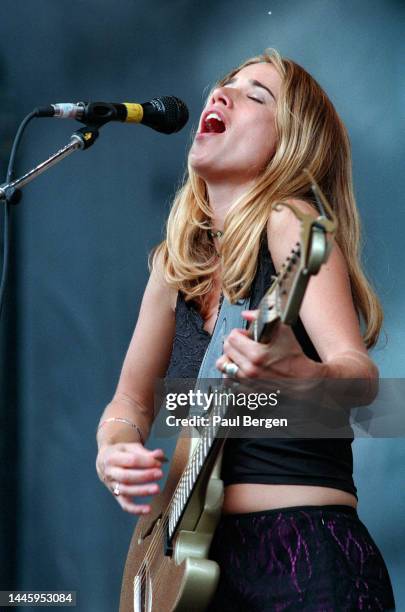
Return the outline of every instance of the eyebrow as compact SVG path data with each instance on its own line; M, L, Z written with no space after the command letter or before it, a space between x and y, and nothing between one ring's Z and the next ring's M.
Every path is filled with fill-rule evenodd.
M259 87L263 89L269 93L276 102L276 100L275 96L273 93L269 88L259 81L258 81L254 79L249 79L249 83L254 86ZM237 78L236 77L232 77L232 78L225 82L224 85L225 86L233 83L236 82Z

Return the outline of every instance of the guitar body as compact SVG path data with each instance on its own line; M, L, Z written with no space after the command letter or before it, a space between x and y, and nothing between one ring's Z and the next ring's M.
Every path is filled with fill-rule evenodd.
M198 438L190 436L190 430L183 430L177 444L164 490L152 501L150 514L139 517L131 542L124 571L119 612L142 612L201 611L206 608L216 588L219 577L219 568L217 563L207 558L213 535L221 513L223 497L223 483L219 477L222 452L222 443L218 443L216 452L212 453L200 475L188 501L187 508L172 539L171 551L167 545L167 531L164 527L164 517L171 505L173 496L181 476L186 468Z

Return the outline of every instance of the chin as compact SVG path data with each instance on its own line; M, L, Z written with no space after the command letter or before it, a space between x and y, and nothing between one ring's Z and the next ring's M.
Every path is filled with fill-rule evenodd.
M204 179L208 178L212 173L212 169L211 165L201 159L197 157L190 155L188 159L188 167L193 170L193 172L201 178Z
M192 148L188 156L188 167L194 171L194 172L198 173L198 169L201 164L201 160L199 160L197 155L194 154Z

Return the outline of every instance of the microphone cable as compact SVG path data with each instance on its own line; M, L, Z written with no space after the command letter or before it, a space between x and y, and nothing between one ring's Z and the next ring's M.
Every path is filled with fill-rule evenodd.
M4 213L3 217L4 221L3 236L3 259L0 286L0 321L1 318L4 302L9 263L10 243L11 211L12 204L6 200L4 203ZM36 109L27 115L21 122L14 139L9 159L5 183L9 183L13 178L16 153L25 129L28 124L37 114ZM13 197L19 197L17 195Z

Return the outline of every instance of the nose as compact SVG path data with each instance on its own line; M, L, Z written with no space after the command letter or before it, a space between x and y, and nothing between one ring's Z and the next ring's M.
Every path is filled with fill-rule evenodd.
M224 87L217 87L213 92L210 100L211 104L221 104L227 107L231 108L233 105L232 99L229 93L229 88L228 90Z

